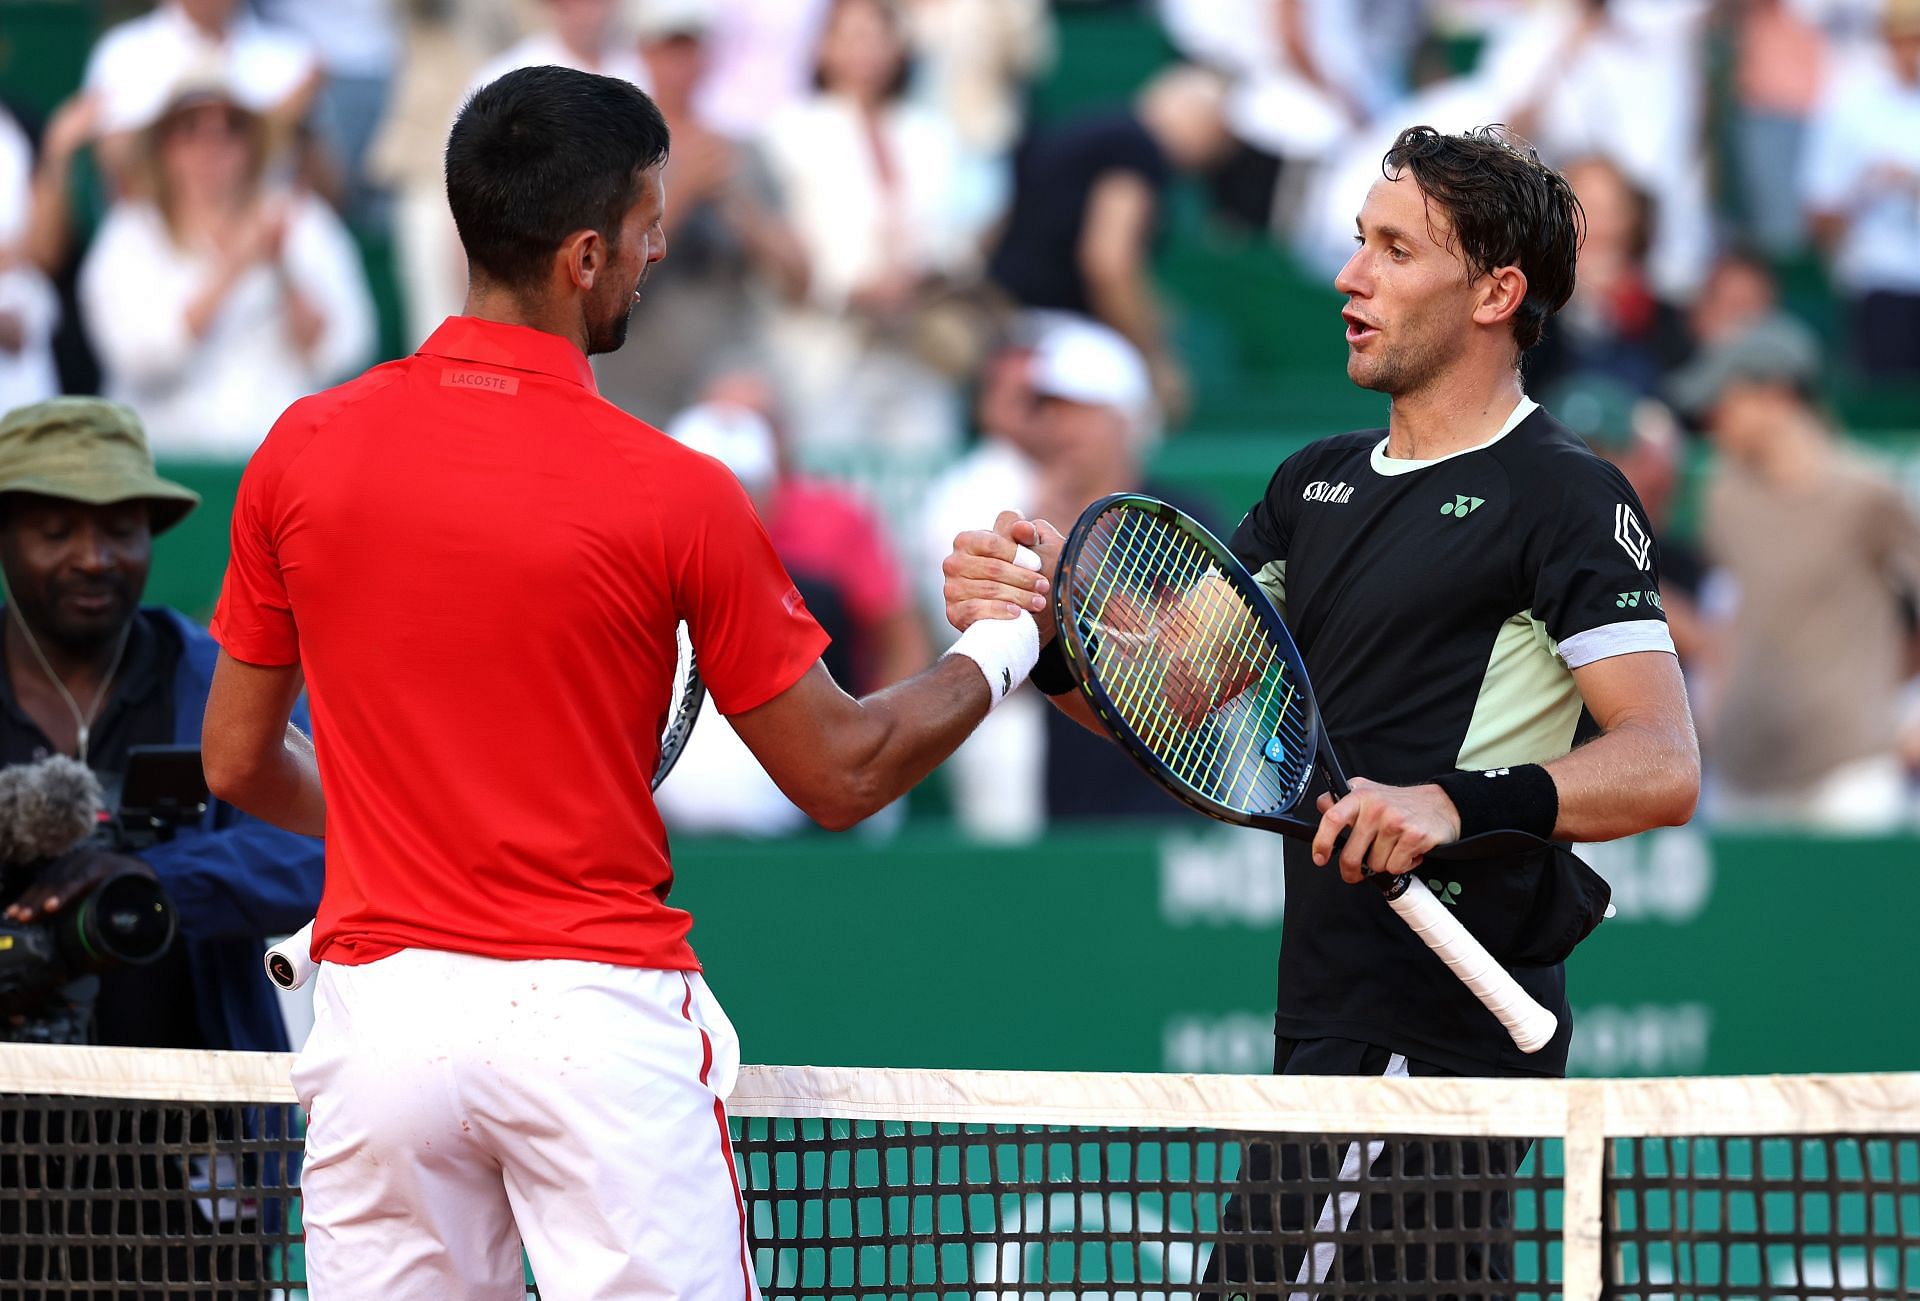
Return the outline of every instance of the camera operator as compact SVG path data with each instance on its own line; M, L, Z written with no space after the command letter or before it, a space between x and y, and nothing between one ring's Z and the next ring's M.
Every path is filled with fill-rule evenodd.
M205 632L173 609L138 606L148 576L152 537L178 523L198 502L197 494L157 476L139 420L124 406L89 398L61 398L18 409L0 419L0 561L9 597L0 622L0 794L21 797L0 812L0 838L8 848L1 920L14 929L49 921L57 932L92 893L130 872L154 877L178 921L174 938L154 961L71 978L40 1005L0 1016L0 1038L150 1047L285 1050L290 1046L274 994L259 972L265 937L297 930L317 908L323 875L321 842L283 832L211 799L159 838L122 826L57 854L56 813L74 812L83 826L94 800L70 795L80 774L49 759L69 755L92 771L104 809L117 809L134 746L197 746L217 648ZM242 1173L225 1157L155 1154L214 1138L206 1118L184 1120L130 1105L123 1111L0 1117L0 1296L40 1296L27 1281L84 1279L107 1285L189 1280L193 1297L249 1298L267 1294L249 1285L270 1277L268 1249L246 1230L276 1228L285 1205L190 1194L231 1185ZM8 1152L37 1143L103 1143L122 1152L82 1180L57 1154L41 1164L9 1159ZM147 1235L100 1241L56 1229L62 1207L88 1225L145 1226ZM80 1186L97 1190L79 1203L44 1199L47 1190ZM263 1109L242 1123L275 1138L280 1118ZM97 1295L158 1299L158 1287L108 1287Z
M196 493L156 475L143 430L128 408L93 398L60 398L15 410L0 420L0 561L8 592L0 666L0 765L19 765L65 753L94 771L113 809L132 746L197 744L217 647L203 630L172 609L138 606L148 575L152 537L177 524L199 502ZM322 884L321 842L283 832L211 800L204 814L151 846L109 846L96 839L42 866L3 911L9 923L33 923L72 907L102 882L130 870L153 875L178 914L179 936L152 964L103 971L87 1037L100 1044L285 1051L289 1044L274 995L258 973L264 938L296 930L315 912ZM62 994L46 1009L0 1023L0 1038L71 1038L72 1000Z

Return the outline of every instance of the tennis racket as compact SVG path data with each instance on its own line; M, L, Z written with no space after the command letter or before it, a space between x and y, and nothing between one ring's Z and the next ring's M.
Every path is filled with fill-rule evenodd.
M1056 622L1069 671L1101 724L1150 777L1185 804L1214 819L1311 841L1318 828L1317 814L1299 812L1318 776L1338 800L1349 785L1328 740L1301 656L1270 600L1232 553L1202 526L1170 504L1143 495L1117 494L1093 502L1080 517L1066 541L1054 590ZM1532 998L1412 873L1373 877L1392 907L1499 1020L1524 1052L1536 1052L1554 1037L1558 1018ZM1428 850L1430 859L1484 858L1542 848L1548 843L1527 833L1500 830Z
M660 754L649 788L658 790L684 750L707 694L698 673L696 656L686 624L676 626L676 664L669 710L662 720ZM279 988L290 991L300 989L318 966L311 957L312 921L293 935L267 950L264 961L268 979Z

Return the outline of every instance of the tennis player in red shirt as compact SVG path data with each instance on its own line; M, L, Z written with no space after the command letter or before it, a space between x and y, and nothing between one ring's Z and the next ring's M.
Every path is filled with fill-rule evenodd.
M449 200L470 262L470 298L415 354L290 407L248 465L234 513L231 561L213 628L223 647L203 731L206 773L219 796L278 825L327 838L327 882L315 929L316 1024L293 1079L310 1117L304 1183L309 1288L317 1301L520 1298L522 1241L546 1296L564 1301L655 1296L740 1301L757 1296L722 1105L739 1052L686 940L690 918L667 903L672 868L649 786L673 672L676 622L687 622L712 699L792 801L827 827L846 827L891 802L935 767L1030 669L1038 644L1031 619L987 620L927 672L860 701L841 692L818 662L825 643L731 473L598 398L586 356L618 348L648 268L665 254L661 173L669 136L655 105L627 82L547 66L510 73L472 96L445 151ZM303 679L314 715L312 743L287 727Z

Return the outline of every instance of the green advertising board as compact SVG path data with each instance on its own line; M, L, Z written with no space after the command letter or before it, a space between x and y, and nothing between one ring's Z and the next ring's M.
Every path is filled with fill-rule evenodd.
M1025 848L979 846L924 827L883 842L852 835L771 842L678 841L675 900L696 916L693 941L752 1061L809 1064L1041 1069L1263 1072L1270 1066L1274 965L1285 902L1279 838L1198 823L1057 835ZM1617 912L1580 948L1568 966L1576 1023L1571 1069L1592 1076L1920 1069L1920 1018L1902 1010L1920 979L1920 841L1715 836L1681 828L1589 850L1589 859L1612 883Z

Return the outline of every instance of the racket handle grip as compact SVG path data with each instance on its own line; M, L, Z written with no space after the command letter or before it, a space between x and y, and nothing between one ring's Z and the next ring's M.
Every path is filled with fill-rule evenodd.
M1531 997L1416 875L1407 873L1386 887L1389 904L1505 1027L1522 1052L1535 1053L1551 1041L1558 1029L1558 1017Z
M310 922L293 935L267 950L264 959L265 970L270 981L282 990L295 991L305 985L319 966L311 957L314 923Z

